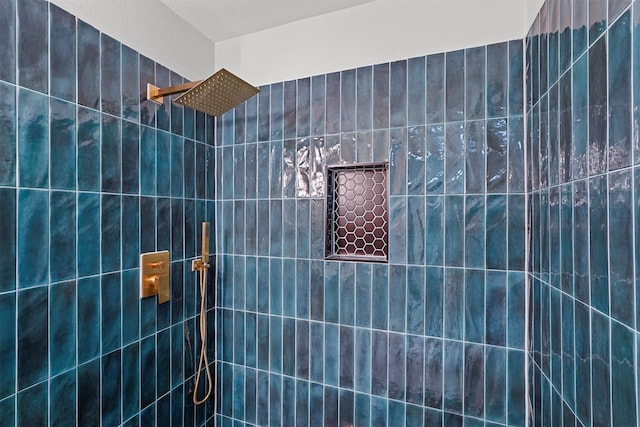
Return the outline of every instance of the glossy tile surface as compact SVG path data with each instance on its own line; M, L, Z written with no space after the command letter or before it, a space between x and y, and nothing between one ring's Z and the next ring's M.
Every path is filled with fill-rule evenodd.
M531 324L532 346L529 359L533 410L532 425L620 425L637 423L637 379L637 360L631 354L637 330L634 268L638 242L632 230L635 221L638 183L630 146L633 132L635 94L629 80L638 64L629 44L636 36L638 27L632 23L635 4L629 1L574 0L569 2L547 0L538 19L541 24L545 10L551 22L559 22L559 27L532 28L527 38L527 69L542 63L542 51L535 51L537 41L558 39L558 71L541 67L539 75L527 72L527 88L540 87L540 92L531 91L527 114L530 145L528 187L534 190L527 196L532 207L531 272ZM541 84L546 80L550 84L548 89Z
M0 424L9 426L62 425L135 425L158 419L160 425L205 425L213 416L213 407L196 409L192 401L195 364L197 288L190 262L200 251L199 222L213 219L213 207L207 204L206 194L214 195L206 161L206 140L213 144L214 121L192 113L174 120L175 127L188 138L170 133L171 121L163 131L156 128L155 107L140 104L140 87L154 81L156 64L56 6L41 0L10 0L0 4L0 159L0 310ZM139 253L160 248L173 250L171 302L158 306L156 299L139 300ZM214 304L209 304L211 319L215 320Z
M524 132L522 112L522 45L517 41L370 66L263 87L256 103L217 120L222 128L215 150L219 181L220 246L219 353L220 364L218 421L224 425L324 425L384 425L388 422L421 425L435 418L460 423L524 425L524 380L518 372L524 365L524 266ZM389 264L324 260L324 203L327 165L389 161ZM245 130L239 129L238 117L246 123Z

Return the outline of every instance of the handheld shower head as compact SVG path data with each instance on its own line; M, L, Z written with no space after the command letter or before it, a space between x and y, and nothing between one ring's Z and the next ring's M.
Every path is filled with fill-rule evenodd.
M209 250L210 226L209 222L202 222L202 252L201 254L202 262L206 264L209 262Z

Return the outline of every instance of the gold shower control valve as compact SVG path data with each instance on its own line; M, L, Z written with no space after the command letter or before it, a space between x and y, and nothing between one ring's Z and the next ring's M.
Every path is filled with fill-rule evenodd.
M140 259L140 297L143 298L149 297L154 295L158 295L158 303L163 303L170 300L170 262L169 251L161 251L141 254Z

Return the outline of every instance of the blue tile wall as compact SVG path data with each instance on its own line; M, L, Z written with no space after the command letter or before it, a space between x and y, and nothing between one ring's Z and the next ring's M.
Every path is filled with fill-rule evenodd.
M529 372L532 425L638 425L637 293L638 251L638 172L637 115L640 26L638 2L629 0L554 1L548 0L541 9L526 39L526 58L528 143L527 186L532 190L528 197L531 217L530 264L531 295Z
M163 110L143 99L147 82L182 83L181 77L44 0L9 0L0 2L0 172L0 319L0 424L4 426L121 425L173 425L202 425L213 419L214 400L197 409L192 402L197 338L198 292L190 264L200 246L199 222L213 219L213 210L206 197L214 195L211 164L206 161L213 156L214 120L179 106ZM154 299L139 300L139 253L169 248L172 252L172 300L159 306ZM214 303L210 303L210 331L214 331ZM210 345L210 362L215 366L214 348Z
M264 86L258 96L217 119L215 158L218 169L217 211L219 216L218 315L218 425L386 425L463 425L525 425L525 225L523 41L515 41L365 67ZM324 261L325 166L383 161L390 163L390 260L388 264Z

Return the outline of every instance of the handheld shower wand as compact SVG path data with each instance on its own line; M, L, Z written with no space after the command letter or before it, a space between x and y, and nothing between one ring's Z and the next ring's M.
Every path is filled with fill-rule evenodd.
M199 283L201 297L200 318L200 329L201 345L200 354L193 397L194 404L199 405L205 402L209 397L213 387L212 378L208 362L206 350L207 329L206 300L207 271L210 266L209 261L209 244L210 224L207 222L202 222L202 247L201 258L193 261L192 266L192 271L198 271L200 280ZM202 371L203 363L207 377L207 390L205 395L200 401L197 396L198 387Z

